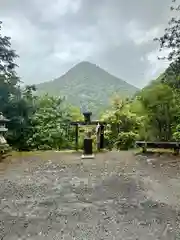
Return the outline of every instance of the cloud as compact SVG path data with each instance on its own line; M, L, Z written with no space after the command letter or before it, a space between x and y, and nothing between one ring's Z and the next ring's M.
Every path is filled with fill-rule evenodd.
M160 55L158 50L155 50L147 54L146 59L149 63L149 68L146 72L145 79L148 81L149 76L152 76L153 79L155 79L159 73L164 71L164 69L168 67L169 63L169 61L167 60L157 61L157 55L159 55L159 57L163 57L168 55L169 53L169 51L167 50L164 51L163 54Z
M153 42L153 38L163 33L163 29L167 24L170 13L169 8L171 0L148 1L140 0L133 1L127 0L70 0L5 0L1 0L0 15L3 22L3 30L5 34L12 37L12 45L20 56L18 61L19 67L18 72L24 82L29 83L35 83L50 80L61 75L75 64L81 61L86 60L92 61L113 74L137 86L144 86L149 81L157 76L169 64L157 60L158 50L157 52L158 45Z

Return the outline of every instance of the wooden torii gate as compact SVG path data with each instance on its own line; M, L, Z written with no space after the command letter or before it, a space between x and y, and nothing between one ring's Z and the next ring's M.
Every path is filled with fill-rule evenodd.
M91 121L91 118L92 112L85 112L83 113L84 117L84 121L80 121L70 122L72 123L70 124L75 126L75 144L76 152L78 149L78 130L79 126L85 126L92 125L96 125L97 146L97 150L103 149L104 147L104 127L106 124L106 123L102 121L96 120ZM88 133L87 134L84 138L84 152L82 157L93 158L92 145L92 140L91 135L92 134Z

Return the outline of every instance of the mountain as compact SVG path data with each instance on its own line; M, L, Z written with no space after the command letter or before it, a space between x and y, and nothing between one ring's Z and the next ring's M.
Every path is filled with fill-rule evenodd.
M122 98L131 96L139 89L110 74L96 65L89 62L81 62L73 67L66 73L62 76L58 78L51 81L42 83L37 85L37 90L39 94L47 93L51 95L65 96L68 101L73 104L83 108L88 108L94 112L96 112L105 107L109 104L109 101L113 94L118 93Z

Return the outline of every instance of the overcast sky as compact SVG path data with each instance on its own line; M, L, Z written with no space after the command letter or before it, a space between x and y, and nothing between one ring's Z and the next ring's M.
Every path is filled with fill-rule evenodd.
M153 42L153 38L162 34L171 14L169 8L171 0L0 0L0 18L3 22L3 33L12 37L12 44L14 48L20 56L18 60L19 67L18 72L22 80L27 84L47 81L60 76L78 62L86 60L96 64L113 74L134 85L141 87L145 85L151 80L155 78L166 67L168 63L157 60L158 50L158 45Z

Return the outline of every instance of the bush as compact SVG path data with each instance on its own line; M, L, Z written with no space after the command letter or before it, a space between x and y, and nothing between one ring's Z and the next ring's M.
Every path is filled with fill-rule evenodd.
M115 147L118 149L123 150L127 150L134 147L135 142L138 136L137 134L131 131L129 132L123 132L119 133L117 138L115 142Z
M11 147L7 144L0 144L0 161L2 161L5 157L6 159L7 154L11 151Z
M176 130L173 135L173 139L176 141L180 141L180 124L178 124L176 128Z
M106 127L105 134L105 140L107 144L108 145L106 145L109 150L112 150L112 148L127 150L130 148L134 147L135 142L139 136L139 132L143 127L144 122L144 118L139 116L131 111L128 104L122 103L121 104L117 106L113 106L114 110L107 111L101 119L108 123Z

